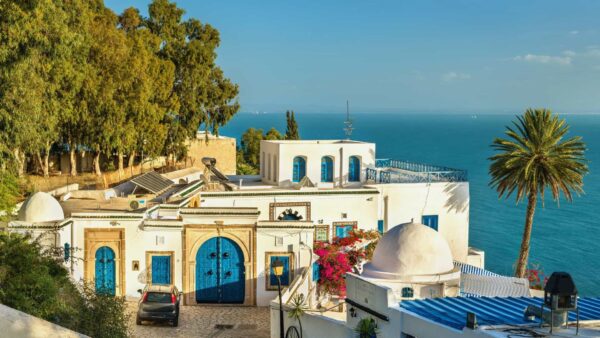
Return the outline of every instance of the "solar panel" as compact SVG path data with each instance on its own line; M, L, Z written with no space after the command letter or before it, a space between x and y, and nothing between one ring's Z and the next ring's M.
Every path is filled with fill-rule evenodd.
M158 173L153 171L138 176L131 180L132 183L150 192L158 195L166 190L171 187L174 183L170 180L164 177Z

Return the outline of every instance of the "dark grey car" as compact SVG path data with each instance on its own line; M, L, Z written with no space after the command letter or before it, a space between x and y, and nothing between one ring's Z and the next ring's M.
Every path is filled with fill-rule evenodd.
M142 296L139 302L138 311L136 318L136 324L141 325L143 320L152 321L169 321L174 327L178 326L179 312L181 294L174 285L159 285L155 284L153 285L149 285L143 290L138 290Z

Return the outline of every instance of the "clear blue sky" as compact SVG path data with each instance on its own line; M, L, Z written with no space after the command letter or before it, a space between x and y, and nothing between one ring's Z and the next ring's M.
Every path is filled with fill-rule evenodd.
M229 78L240 85L240 102L244 111L279 111L291 108L300 111L341 111L345 109L345 100L349 98L354 111L431 111L516 112L528 107L549 107L560 112L600 112L600 1L490 1L353 1L318 1L178 0L178 5L186 10L186 17L194 17L217 28L222 33L218 61ZM106 0L106 5L119 13L126 7L134 6L147 13L148 0Z

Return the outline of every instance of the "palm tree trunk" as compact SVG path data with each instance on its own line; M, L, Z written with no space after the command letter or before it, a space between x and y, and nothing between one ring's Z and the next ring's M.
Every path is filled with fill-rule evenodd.
M519 256L515 272L516 277L523 278L525 277L528 263L528 259L530 247L530 241L532 229L534 215L536 206L537 198L537 191L531 191L528 197L528 203L526 213L525 225L521 244Z

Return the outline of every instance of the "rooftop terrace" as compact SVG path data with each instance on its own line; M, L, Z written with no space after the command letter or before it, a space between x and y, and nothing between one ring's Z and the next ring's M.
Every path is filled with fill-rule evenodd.
M412 162L390 159L377 159L375 168L366 168L367 180L376 183L420 183L443 182L467 182L468 178L467 171L441 166Z

